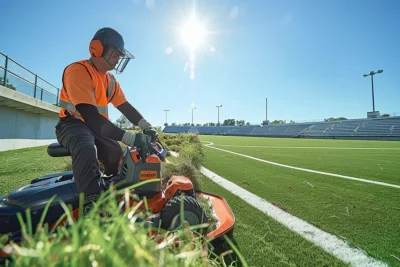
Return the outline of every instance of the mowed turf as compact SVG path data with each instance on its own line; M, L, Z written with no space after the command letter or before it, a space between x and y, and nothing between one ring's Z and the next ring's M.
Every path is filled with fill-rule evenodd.
M268 139L270 142L265 145L252 145L256 147L240 147L243 143L248 144L250 140L244 138L243 142L234 140L228 147L224 144L226 140L217 139L214 146L227 150L248 155L262 159L296 167L349 176L400 185L400 175L398 170L400 166L400 142L382 142L385 146L379 147L374 141L372 147L368 146L370 141L356 142L360 144L356 147L351 142L346 140L350 145L346 147L345 141L333 140L309 140L305 143L301 140L301 145L292 143L292 139ZM334 141L340 141L336 146L332 146ZM386 147L388 143L393 145L390 147ZM321 148L311 148L318 146ZM272 148L276 146L279 148Z
M46 150L48 146L40 146L40 147L21 149L6 151L0 153L0 161L1 165L0 170L0 196L10 191L27 184L33 179L47 174L56 173L64 170L66 165L66 158L55 158L48 156Z
M365 183L280 167L246 158L209 148L205 148L206 161L204 166L255 194L326 231L331 233L366 251L371 256L384 261L392 265L400 264L392 255L400 257L400 189ZM366 155L364 150L359 151L361 155L346 156L350 150L334 150L338 157L331 157L322 164L312 165L316 156L323 157L327 151L323 149L315 149L306 153L301 149L269 149L265 152L258 148L219 147L223 149L298 167L332 172L364 178L362 174L364 166L369 168L371 163L384 157L386 161L395 163L389 166L384 180L380 180L378 174L380 169L370 168L370 177L375 177L375 180L400 184L397 173L400 166L398 153L376 154L370 153ZM201 140L213 142L218 148L217 144L271 146L335 146L334 142L338 141L337 147L381 147L399 147L399 142L352 141L325 140L269 139L259 138L200 136ZM342 158L347 158L340 163Z
M205 191L211 192L217 194L223 194L233 210L237 219L234 234L235 240L247 262L251 266L344 266L345 264L333 256L289 230L269 217L228 192L205 177L203 177L202 186ZM53 158L47 155L45 146L43 147L29 148L3 152L0 153L0 161L3 165L0 171L0 195L27 184L33 179L43 175L63 171L66 165L66 160L63 158ZM169 160L173 161L176 159L170 156Z
M210 180L203 176L202 183L202 190L223 196L230 206L235 216L234 238L240 251L250 266L347 266L344 263L332 255L326 252L319 247L301 237L300 235L291 231L262 212L251 206L241 199Z

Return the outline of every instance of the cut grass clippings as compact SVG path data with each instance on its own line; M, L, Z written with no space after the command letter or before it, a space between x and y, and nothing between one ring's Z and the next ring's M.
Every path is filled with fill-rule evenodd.
M148 235L150 229L148 224L139 222L143 216L137 212L117 214L117 205L110 200L107 206L106 214L112 214L109 218L100 217L92 211L88 217L71 224L68 228L62 227L52 235L53 242L49 242L49 235L46 228L33 236L29 235L30 231L23 229L25 240L21 246L14 244L6 248L12 254L12 265L25 266L65 265L72 266L160 266L225 266L213 252L204 250L201 238L196 238L188 233L185 226L171 235L167 233L159 238L170 240L166 242L154 242ZM62 171L70 170L70 163L69 158L53 158L47 155L45 146L26 149L9 151L0 153L0 161L6 164L0 173L1 195L21 186L28 184L31 180L41 176ZM198 157L201 153L191 157L192 153L196 153L196 148L187 146L196 139L190 136L184 146L180 151L187 156L181 157L185 163L183 168L177 168L179 172L189 171L179 175L190 175L195 172L194 182L198 177L198 171L195 166L201 163L202 157ZM201 204L206 208L206 213L210 214L208 203L200 199ZM173 243L177 238L182 241L178 249ZM180 162L176 161L178 167Z

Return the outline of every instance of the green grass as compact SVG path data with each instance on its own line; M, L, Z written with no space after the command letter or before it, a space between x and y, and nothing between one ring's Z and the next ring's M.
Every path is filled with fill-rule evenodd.
M400 148L400 141L385 141L363 140L344 140L322 139L312 139L290 138L275 138L253 137L246 137L224 136L210 136L204 135L199 137L201 141L208 141L213 142L217 144L232 145L243 145L266 146L291 146L304 147L308 146L321 147L366 147L389 148Z
M365 250L369 255L395 266L399 262L390 255L400 256L400 197L399 190L332 177L303 172L270 165L205 147L204 152L205 156L204 165L224 177L295 215ZM346 265L336 258L249 205L239 198L204 177L200 176L201 190L221 195L227 200L237 219L233 237L242 254L250 266L341 266ZM171 254L145 242L143 235L147 231L140 227L133 233L123 216L111 229L93 223L90 219L85 223L75 226L81 237L70 243L58 243L54 246L43 241L44 249L40 249L40 258L20 257L20 266L47 265L51 262L60 265L67 263L76 266L89 265L89 257L95 257L100 266L132 264L136 266L152 266L163 261L164 266L184 266L184 261L177 262L173 256L181 252L175 251ZM359 151L363 157L357 157L357 153L350 155L345 153L355 151L347 150L332 150L337 156L320 149L309 150L297 149L273 149L220 147L224 149L234 151L277 162L300 167L351 175L347 171L351 169L356 173L366 165L371 170L378 170L363 162L374 157L380 159L382 154L364 154L364 150ZM46 147L33 148L9 151L0 153L0 161L3 165L0 171L0 195L25 184L39 176L64 170L68 163L64 158L50 158L46 153ZM355 147L400 147L398 142L279 139L200 136L200 140L208 140L217 144L271 146L332 146ZM176 136L166 135L170 140L169 145L181 150L192 141L193 135ZM396 163L383 166L387 171L383 178L396 183ZM108 236L115 240L120 240L129 236L135 236L125 247L117 246L118 242L104 238ZM188 266L197 266L203 264L205 259L200 257L193 260ZM318 164L315 160L319 153L324 154L326 164ZM94 244L104 249L97 250L81 244L85 241ZM396 152L385 159L399 162ZM194 158L192 164L197 165L203 162L202 157ZM377 175L363 176L359 174L355 177L375 179ZM196 153L197 149L186 149L187 154ZM141 253L145 258L135 257L140 254L132 253L132 249ZM170 157L176 165L177 160ZM345 158L341 164L336 162ZM335 164L342 168L333 168ZM180 138L180 142L172 140ZM330 170L323 168L329 166Z
M21 149L6 151L0 153L0 160L1 164L0 173L0 196L12 190L27 184L31 180L44 175L64 171L67 161L65 158L53 158L47 155L46 146L42 146L40 147Z
M12 248L14 263L10 266L66 266L177 266L225 266L214 258L219 256L204 249L202 238L191 235L190 230L197 231L196 226L189 228L185 226L172 234L167 232L159 237L170 241L159 244L149 237L149 227L144 223L138 222L138 218L145 219L148 214L140 212L127 212L122 215L118 214L117 203L111 197L106 199L107 203L103 207L111 217L99 217L94 208L88 216L71 224L69 228L63 227L51 235L53 240L49 240L50 234L45 228L32 237L29 230L22 229L24 239L22 246L14 245L8 249ZM0 161L4 164L0 174L0 195L27 184L33 179L43 175L64 171L70 166L70 158L52 158L47 155L45 147L32 148L9 151L0 153ZM198 164L202 159L197 155L191 158L191 153L195 153L196 149L189 149L182 148L183 153L187 152L183 159L187 161L186 167L178 170L184 171L193 168L197 171L192 165ZM174 242L175 238L180 240L180 246L176 247ZM0 248L5 240L3 235L0 239ZM174 163L179 164L179 160L173 159Z
M392 188L290 169L268 164L209 148L205 148L205 166L220 175L228 179L249 191L283 208L292 214L305 220L328 232L346 240L352 244L366 251L371 256L384 261L392 265L400 264L392 255L400 256L400 189ZM379 153L369 153L361 149L358 154L351 150L295 149L273 149L221 147L223 149L294 166L332 172L364 178L362 174L369 174L372 179L400 184L398 174L400 151L387 151ZM275 139L201 136L201 140L214 142L214 144L288 146L324 146L357 147L400 147L398 142L353 141L323 140ZM371 166L371 162L390 161L394 163L386 165L387 170L384 175L380 176L380 170ZM324 162L315 162L317 157L325 157ZM327 152L334 151L335 156ZM364 170L369 167L369 171Z
M288 165L298 167L344 175L400 185L400 176L397 175L400 158L400 149L399 142L391 142L391 148L397 148L398 150L385 149L385 145L380 149L367 150L343 149L322 149L300 148L296 149L292 148L263 148L262 146L283 146L290 147L301 146L298 144L294 145L291 139L273 139L274 143L259 145L260 147L243 147L217 146L227 141L221 142L217 139L215 146L223 149L256 157L266 160ZM333 143L326 140L306 140L306 143L302 142L302 146L313 147L317 146L324 147L332 147ZM353 141L341 141L336 147L354 147ZM244 138L244 142L233 140L231 144L240 145L248 145L249 141ZM360 144L356 147L372 147L377 148L377 146L368 146L370 141L365 141L362 143L355 141ZM386 145L388 143L382 142Z
M204 250L201 237L196 237L192 235L188 226L180 228L172 234L167 232L156 236L150 235L151 228L145 223L146 214L136 211L134 207L130 207L126 213L119 215L117 204L110 195L97 202L111 215L104 217L99 217L97 210L93 208L90 213L76 222L71 221L69 228L62 227L51 235L52 239L49 239L50 233L44 228L33 236L29 234L27 226L23 227L22 233L24 237L22 245L8 245L7 249L13 253L13 262L7 264L13 266L70 266L74 267L87 266L207 266L207 264L218 263L206 257L208 252ZM180 240L179 248L175 246L174 240Z
M210 180L203 176L203 185L204 191L209 192L223 196L229 204L235 216L236 222L234 233L235 240L241 252L250 266L345 266L345 264L335 257L290 230L262 212L249 205L241 199Z

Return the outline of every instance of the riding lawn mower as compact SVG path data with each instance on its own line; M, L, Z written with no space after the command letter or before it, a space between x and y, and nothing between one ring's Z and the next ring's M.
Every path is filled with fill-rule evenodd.
M199 225L207 222L207 216L198 201L198 197L206 198L213 208L211 212L216 220L216 225L212 231L204 234L205 238L216 248L225 244L224 235L231 236L234 228L235 218L230 207L223 197L209 193L194 190L193 183L185 176L171 176L167 182L162 181L162 167L161 162L166 160L167 152L161 142L151 143L147 135L139 135L143 140L143 147L126 147L121 157L117 175L100 179L99 184L106 190L113 188L117 189L132 188L130 193L134 194L136 198L129 198L131 207L142 201L141 210L149 210L154 215L151 223L167 231L172 231L181 226L182 217L190 226ZM17 216L18 212L26 220L25 210L30 208L30 217L33 233L40 221L46 206L49 206L43 223L48 225L50 231L66 225L66 219L60 222L61 216L65 215L65 211L59 202L63 202L72 208L72 215L74 220L78 220L79 214L79 196L72 171L47 175L34 179L28 184L0 197L0 236L6 233L9 237L7 243L13 242L20 243L23 237L20 223ZM47 146L47 154L52 157L63 157L70 156L68 150L56 142ZM0 248L0 263L4 262L10 255ZM181 205L183 201L183 218L181 212ZM126 198L122 197L118 201L126 201ZM142 183L150 180L154 182ZM52 198L55 199L48 205Z

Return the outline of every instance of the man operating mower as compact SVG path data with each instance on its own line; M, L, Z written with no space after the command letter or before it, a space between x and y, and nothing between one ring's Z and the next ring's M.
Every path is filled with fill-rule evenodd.
M122 153L122 149L117 140L129 146L137 145L141 138L136 138L140 133L136 134L117 128L108 118L108 106L110 102L131 122L142 130L144 134L151 136L152 141L157 141L157 133L152 126L126 99L120 85L109 71L116 70L117 73L122 73L130 59L135 57L125 49L123 37L116 31L110 28L102 28L96 32L89 46L90 58L72 63L65 68L62 78L63 85L60 96L60 119L56 127L57 141L71 153L74 179L79 193L84 193L84 213L87 213L98 198L102 190L98 181L101 175L98 159L104 164L104 175L112 175L117 174L119 161Z

